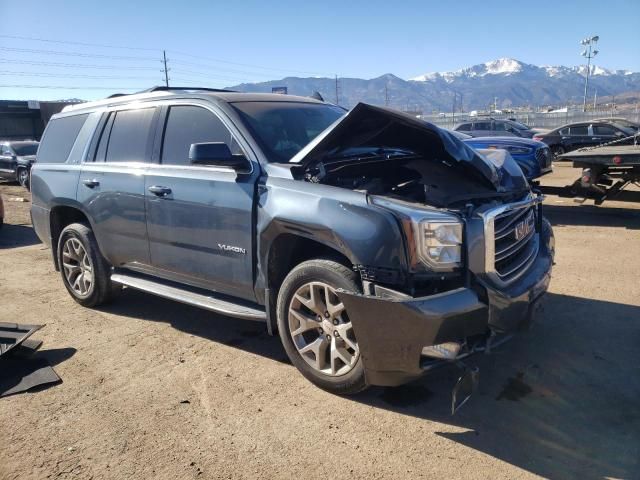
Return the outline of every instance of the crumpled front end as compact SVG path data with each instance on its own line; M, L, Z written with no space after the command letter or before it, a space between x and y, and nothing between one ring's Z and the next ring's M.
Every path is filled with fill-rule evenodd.
M415 298L403 293L376 286L366 295L342 291L338 293L348 312L358 343L368 382L375 385L392 386L401 384L416 378L435 366L458 360L472 353L486 349L529 324L534 316L540 299L549 286L554 250L554 240L550 224L543 219L539 199L529 199L520 203L481 211L467 225L467 253L469 274L463 287L433 295Z

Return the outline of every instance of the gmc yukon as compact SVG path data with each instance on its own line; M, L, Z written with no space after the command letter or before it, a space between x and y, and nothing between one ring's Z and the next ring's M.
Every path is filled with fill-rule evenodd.
M475 151L443 129L390 109L360 103L350 111L310 98L270 94L248 94L208 89L156 88L146 92L67 107L48 123L32 173L32 220L38 236L52 248L54 262L70 295L82 306L94 307L108 301L121 286L138 289L229 316L265 322L269 334L278 334L291 361L311 382L334 393L352 394L372 385L395 386L411 380L440 365L452 364L477 351L487 351L530 322L539 299L548 288L554 251L553 233L542 213L542 197L533 191L509 154L485 155Z

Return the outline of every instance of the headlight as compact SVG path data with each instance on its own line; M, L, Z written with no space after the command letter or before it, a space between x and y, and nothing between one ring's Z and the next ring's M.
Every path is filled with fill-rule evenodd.
M517 154L515 155L522 154L529 154L533 152L533 149L529 147L511 146L506 146L508 147L504 148L512 154Z
M462 265L463 224L457 217L445 211L428 208L423 208L411 203L381 197L371 196L370 200L372 203L390 210L400 219L407 239L410 265L414 268L422 264L435 271L450 271Z
M422 220L415 224L418 231L415 237L417 244L417 250L421 260L438 270L448 270L459 266L461 261L462 239L462 224L453 218L435 221L427 218Z

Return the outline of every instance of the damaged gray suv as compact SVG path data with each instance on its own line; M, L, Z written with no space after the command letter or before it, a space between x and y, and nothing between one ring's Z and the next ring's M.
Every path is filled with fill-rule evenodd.
M204 89L156 88L146 92L67 107L48 124L31 177L33 195L32 218L37 235L52 248L54 262L70 295L80 304L91 308L109 300L122 285L233 317L265 322L269 334L278 334L292 363L313 383L334 393L352 394L372 385L397 386L439 366L493 347L529 323L549 283L554 250L552 230L542 214L541 195L532 192L518 165L508 156L489 157L475 151L444 130L394 110L362 104L349 111L311 98L269 94L252 94ZM462 381L473 384L478 375L472 370Z

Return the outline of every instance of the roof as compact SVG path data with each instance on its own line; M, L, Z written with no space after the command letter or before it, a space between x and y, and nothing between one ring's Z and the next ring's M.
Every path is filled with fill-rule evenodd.
M101 100L68 106L64 108L63 112L67 112L85 110L90 110L94 108L113 105L124 104L136 101L142 101L151 99L176 98L214 98L229 103L245 101L260 102L275 101L282 102L324 103L310 97L269 93L232 92L232 91L178 88L177 90L166 89L151 91L147 91L126 95L122 95L114 96Z

